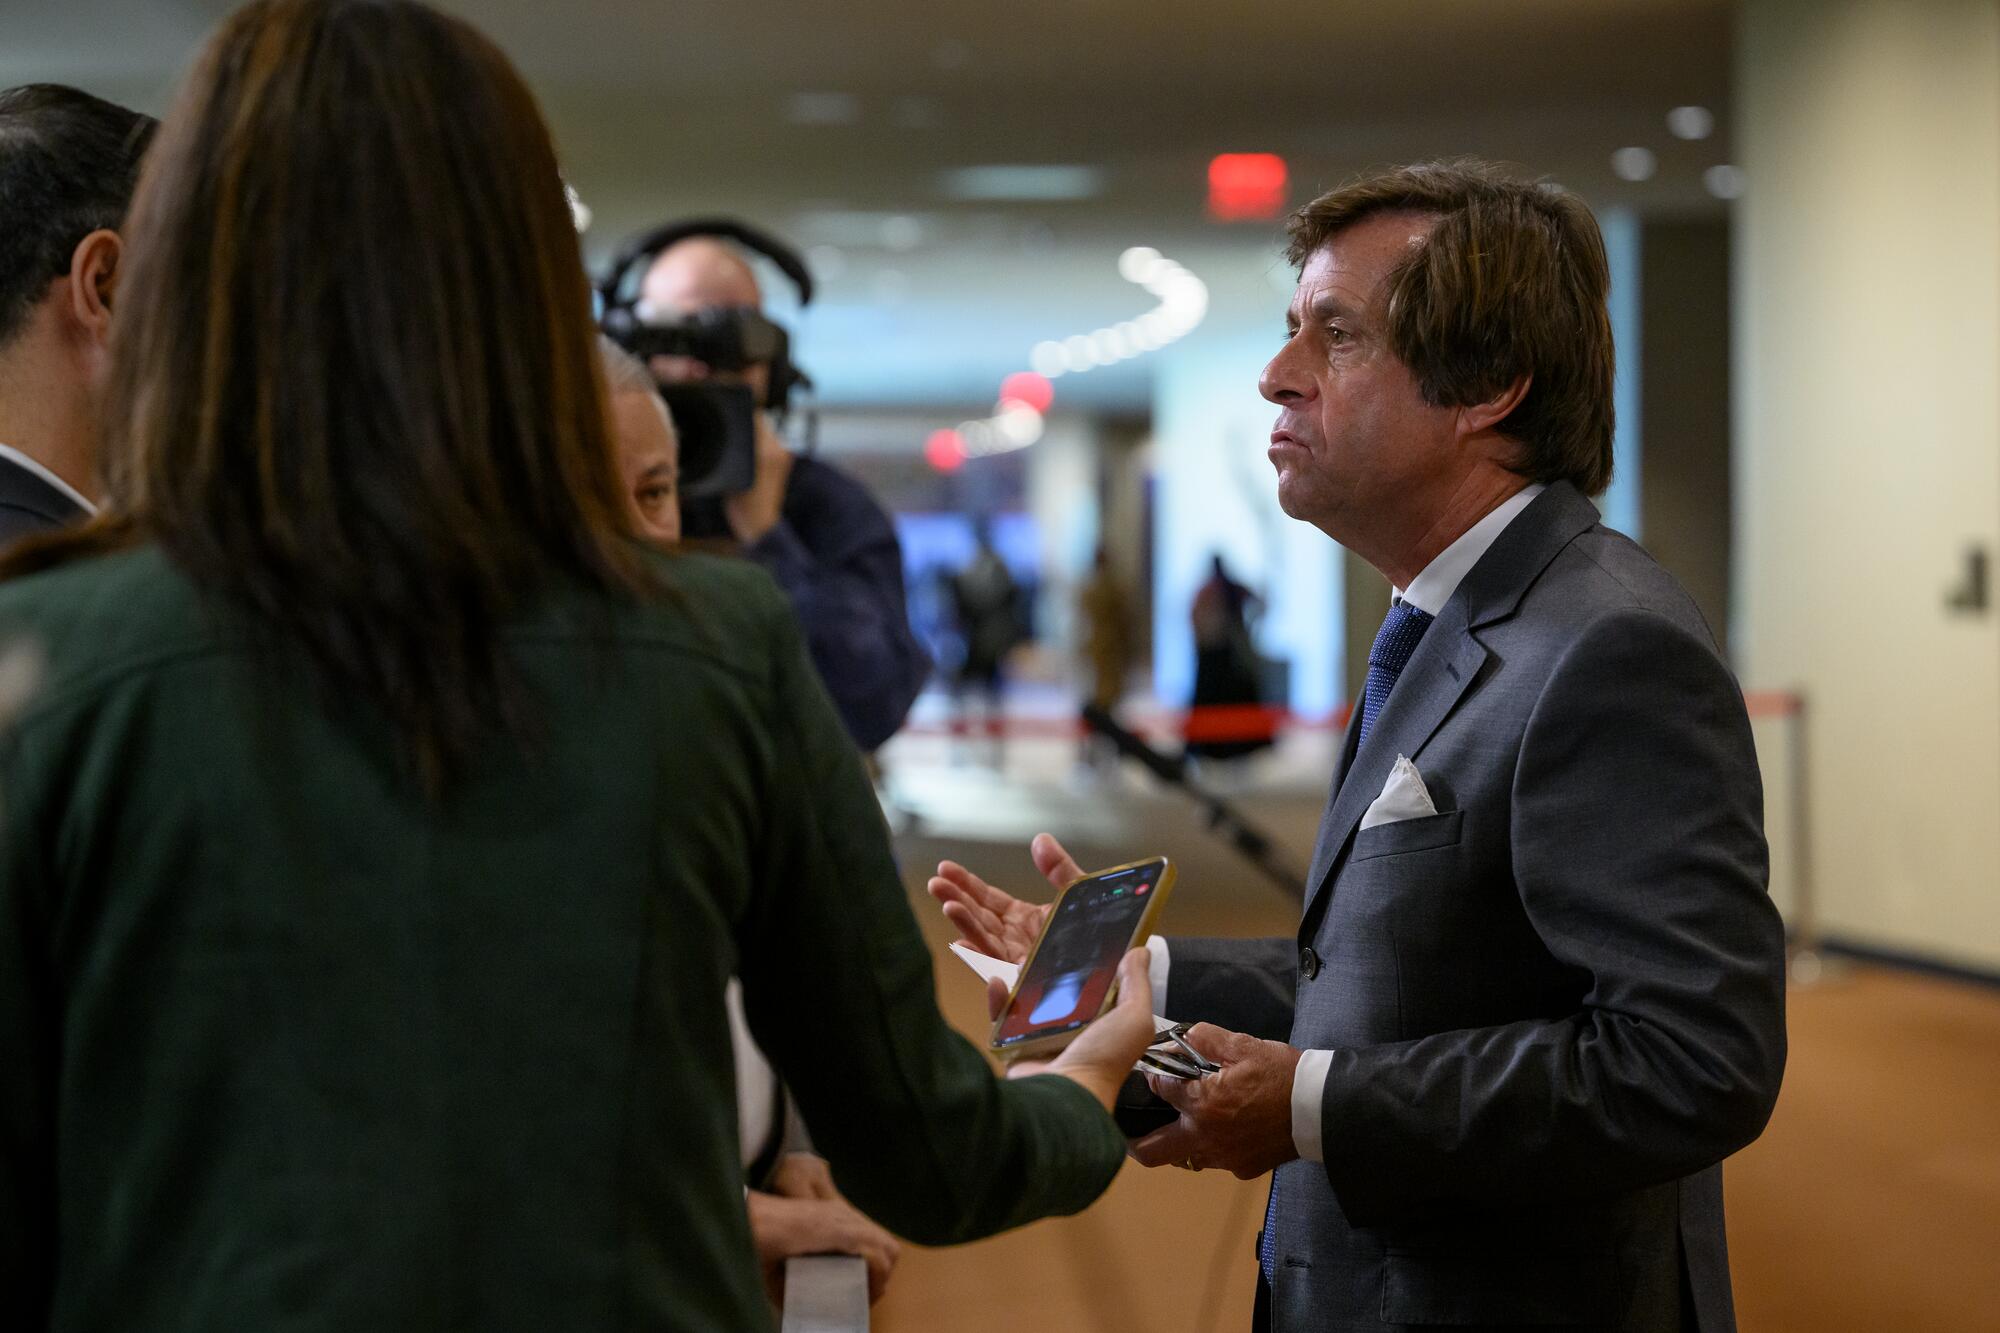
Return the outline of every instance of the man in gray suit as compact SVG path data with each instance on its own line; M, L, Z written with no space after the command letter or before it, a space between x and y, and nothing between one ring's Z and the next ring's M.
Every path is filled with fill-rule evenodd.
M1760 1134L1777 1096L1784 1058L1782 926L1767 897L1760 780L1741 694L1692 601L1638 546L1601 526L1592 503L1611 475L1613 362L1605 253L1594 219L1575 197L1473 164L1392 170L1314 200L1289 226L1299 285L1261 391L1280 409L1270 448L1282 507L1370 561L1397 589L1336 774L1295 940L1161 940L1154 949L1155 997L1223 1069L1199 1082L1153 1081L1180 1119L1132 1146L1140 1162L1274 1175L1259 1260L1258 1326L1290 1331L1560 1325L1638 1331L1733 1329L1719 1162ZM931 888L975 945L1008 954L1039 929L1041 913L949 864ZM1046 836L1034 848L1043 873L1064 880L1074 867Z
M111 310L123 260L119 229L134 190L141 159L156 125L151 118L70 87L42 84L0 90L0 544L79 521L94 510L97 406L108 365Z

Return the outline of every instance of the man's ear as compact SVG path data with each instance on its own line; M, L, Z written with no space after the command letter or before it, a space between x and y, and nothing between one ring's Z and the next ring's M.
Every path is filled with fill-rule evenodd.
M73 250L70 271L70 314L79 326L89 331L99 343L108 338L113 300L123 266L123 244L117 233L108 229L99 229L88 234Z
M1495 394L1480 402L1466 405L1460 408L1460 421L1462 433L1468 435L1482 433L1500 424L1519 406L1532 384L1532 375L1522 375Z

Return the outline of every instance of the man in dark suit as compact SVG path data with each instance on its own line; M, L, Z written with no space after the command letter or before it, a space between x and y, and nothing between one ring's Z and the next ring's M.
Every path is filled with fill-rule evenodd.
M0 544L79 521L94 510L97 401L107 365L111 307L123 254L118 234L154 124L150 118L69 87L30 85L0 91Z
M1295 940L1164 940L1155 945L1156 1000L1223 1069L1199 1082L1154 1081L1181 1118L1132 1146L1142 1163L1275 1175L1259 1256L1258 1325L1288 1331L1558 1325L1650 1332L1733 1329L1719 1162L1760 1134L1776 1098L1784 1060L1782 928L1767 896L1760 780L1740 692L1689 596L1636 545L1601 526L1590 501L1611 475L1612 369L1605 254L1595 220L1574 196L1465 164L1393 170L1320 198L1293 218L1290 255L1301 271L1284 342L1260 388L1280 410L1270 449L1282 506L1371 562L1397 589L1336 774ZM974 942L1003 952L1039 924L1039 913L951 865L932 888ZM1037 864L1054 879L1072 871L1060 847L1038 839Z

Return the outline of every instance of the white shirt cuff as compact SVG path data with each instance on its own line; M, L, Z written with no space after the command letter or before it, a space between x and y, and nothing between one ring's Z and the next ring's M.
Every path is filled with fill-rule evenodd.
M1322 1108L1325 1084L1333 1053L1329 1050L1308 1050L1303 1052L1296 1066L1291 1097L1291 1124L1295 1148L1302 1159L1317 1162L1324 1162Z
M1158 936L1150 936L1145 943L1149 953L1148 974L1153 996L1152 1007L1155 1015L1163 1015L1167 1009L1166 996L1170 959L1167 945L1164 939Z

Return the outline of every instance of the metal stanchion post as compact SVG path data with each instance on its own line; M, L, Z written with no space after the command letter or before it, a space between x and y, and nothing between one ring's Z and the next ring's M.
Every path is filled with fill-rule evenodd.
M857 1256L836 1255L794 1257L785 1263L784 1304L781 1333L866 1333L869 1328L868 1275L865 1261Z

